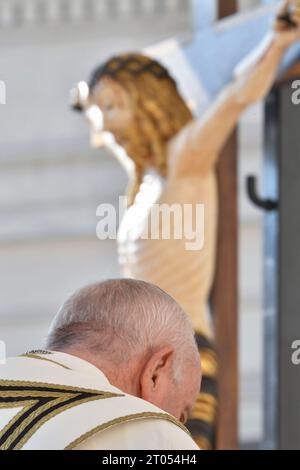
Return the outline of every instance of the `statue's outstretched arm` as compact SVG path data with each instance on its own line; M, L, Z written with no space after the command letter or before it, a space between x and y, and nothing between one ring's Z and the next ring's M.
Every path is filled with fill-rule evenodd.
M300 0L293 2L297 8L290 17L286 14L288 6L292 2L285 2L276 21L272 32L265 47L259 46L258 53L254 53L244 65L231 84L227 86L203 116L199 119L189 124L170 142L170 176L184 176L188 174L204 174L211 170L213 166L217 161L219 154L243 112L246 108L265 97L270 90L276 78L279 65L287 48L296 41L300 39Z

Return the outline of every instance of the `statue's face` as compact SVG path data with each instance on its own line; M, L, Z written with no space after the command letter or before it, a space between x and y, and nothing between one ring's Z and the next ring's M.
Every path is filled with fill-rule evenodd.
M129 93L117 82L109 78L103 78L95 88L89 98L89 105L91 110L95 105L101 111L102 117L101 126L99 120L99 114L92 112L88 115L92 132L92 141L97 145L97 141L101 143L101 138L97 139L102 134L106 132L112 133L118 144L125 148L125 149L130 156L131 145L130 138L131 131L135 124L133 105Z
M87 114L92 131L92 144L97 147L105 145L105 140L103 136L108 133L113 135L117 144L123 148L128 156L139 166L146 166L152 164L154 155L152 150L154 138L159 138L153 133L149 136L145 131L148 124L148 117L139 115L133 98L127 90L117 82L109 78L103 78L93 90L88 99L88 107ZM116 153L118 154L117 148Z

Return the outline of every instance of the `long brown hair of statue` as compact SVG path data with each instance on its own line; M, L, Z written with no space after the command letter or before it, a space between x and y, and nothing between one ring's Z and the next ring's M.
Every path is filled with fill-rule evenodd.
M162 176L166 176L167 170L167 144L173 137L193 119L193 115L178 91L176 82L170 75L167 69L158 62L140 54L124 54L112 58L93 72L90 82L90 94L105 76L114 80L127 90L133 102L135 122L126 137L136 141L139 150L130 156L136 164L136 176L135 187L131 196L135 196L141 183L144 171L152 165ZM116 132L116 138L118 141L118 133Z

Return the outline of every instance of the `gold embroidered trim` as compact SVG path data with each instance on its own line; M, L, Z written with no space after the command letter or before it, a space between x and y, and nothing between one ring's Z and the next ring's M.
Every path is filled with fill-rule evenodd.
M72 370L72 369L56 361L43 357L40 356L36 354L30 353L26 353L19 356L19 357L35 359L49 362L62 367L67 370Z
M103 399L118 397L124 397L124 395L117 394L95 390L57 385L46 383L15 381L0 380L0 409L23 408L9 422L0 432L0 450L14 449L16 450L21 449L30 438L43 424L64 411L87 402ZM14 388L17 390L9 390L9 388Z
M21 387L44 388L55 389L68 392L86 393L95 394L95 393L102 394L109 394L115 396L125 396L125 394L118 395L110 392L104 392L100 390L84 388L82 388L71 386L62 385L45 382L25 381L0 380L0 386L6 386L15 387L19 386ZM0 389L0 397L3 395Z
M167 421L171 422L176 425L186 433L190 436L191 435L187 428L176 419L170 415L165 413L151 412L145 412L141 413L133 414L118 418L103 424L82 435L67 446L64 450L72 450L91 437L98 433L120 424L127 423L131 421L135 421L143 419L158 419Z

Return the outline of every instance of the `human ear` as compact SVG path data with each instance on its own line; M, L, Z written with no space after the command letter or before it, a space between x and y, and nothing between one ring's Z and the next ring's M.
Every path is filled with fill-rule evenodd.
M140 381L141 398L159 406L161 400L172 377L174 356L174 350L169 347L164 347L152 354L146 363L141 374Z

